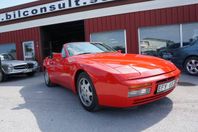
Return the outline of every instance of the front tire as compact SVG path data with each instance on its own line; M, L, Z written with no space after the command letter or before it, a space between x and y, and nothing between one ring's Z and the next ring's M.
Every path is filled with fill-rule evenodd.
M191 75L198 75L198 57L192 57L188 58L185 62L184 67L186 72Z
M0 73L0 82L2 82L4 77L3 73L2 72L1 70Z
M7 77L3 72L3 71L0 70L0 82L1 82L5 81Z
M51 87L53 87L55 85L51 82L48 71L46 69L44 72L44 78L46 86Z
M89 76L84 72L80 74L77 80L77 90L79 99L83 107L88 111L95 111L99 109L98 100L94 86Z

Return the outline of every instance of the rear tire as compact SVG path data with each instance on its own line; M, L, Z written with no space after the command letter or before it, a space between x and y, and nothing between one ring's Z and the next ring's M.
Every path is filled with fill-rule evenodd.
M77 82L77 90L79 99L82 105L86 110L91 112L96 111L99 109L98 100L94 86L89 76L84 72L80 74L78 78L76 84Z
M185 62L184 67L186 72L191 75L198 75L198 57L192 57L188 58Z
M51 82L49 74L47 70L45 70L44 73L44 78L46 86L51 87L53 87L55 85Z

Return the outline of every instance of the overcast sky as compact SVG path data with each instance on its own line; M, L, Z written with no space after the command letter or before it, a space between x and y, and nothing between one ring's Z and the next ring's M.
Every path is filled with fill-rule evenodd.
M34 1L38 1L36 0L0 0L0 9L1 9L14 6L22 4L27 3Z

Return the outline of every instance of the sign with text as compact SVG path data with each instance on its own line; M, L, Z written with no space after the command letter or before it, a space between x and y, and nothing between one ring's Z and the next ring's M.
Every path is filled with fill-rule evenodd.
M85 6L96 4L103 3L111 1L115 1L113 0L63 0L61 1L55 2L47 4L45 4L28 8L17 10L0 14L0 22L3 22L18 19L28 17L39 15L45 14L47 13L59 11L68 9L80 7Z

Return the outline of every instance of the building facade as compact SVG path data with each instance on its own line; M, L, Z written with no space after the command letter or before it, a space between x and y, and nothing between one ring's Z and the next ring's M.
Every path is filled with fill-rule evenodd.
M63 44L68 42L87 41L92 41L103 42L117 50L121 50L126 53L140 53L158 56L160 50L170 45L174 44L182 47L187 43L198 37L198 0L63 0L59 1L53 0L42 0L22 5L0 10L0 53L7 52L13 54L18 59L36 59L41 65L44 58L54 52L59 52Z

